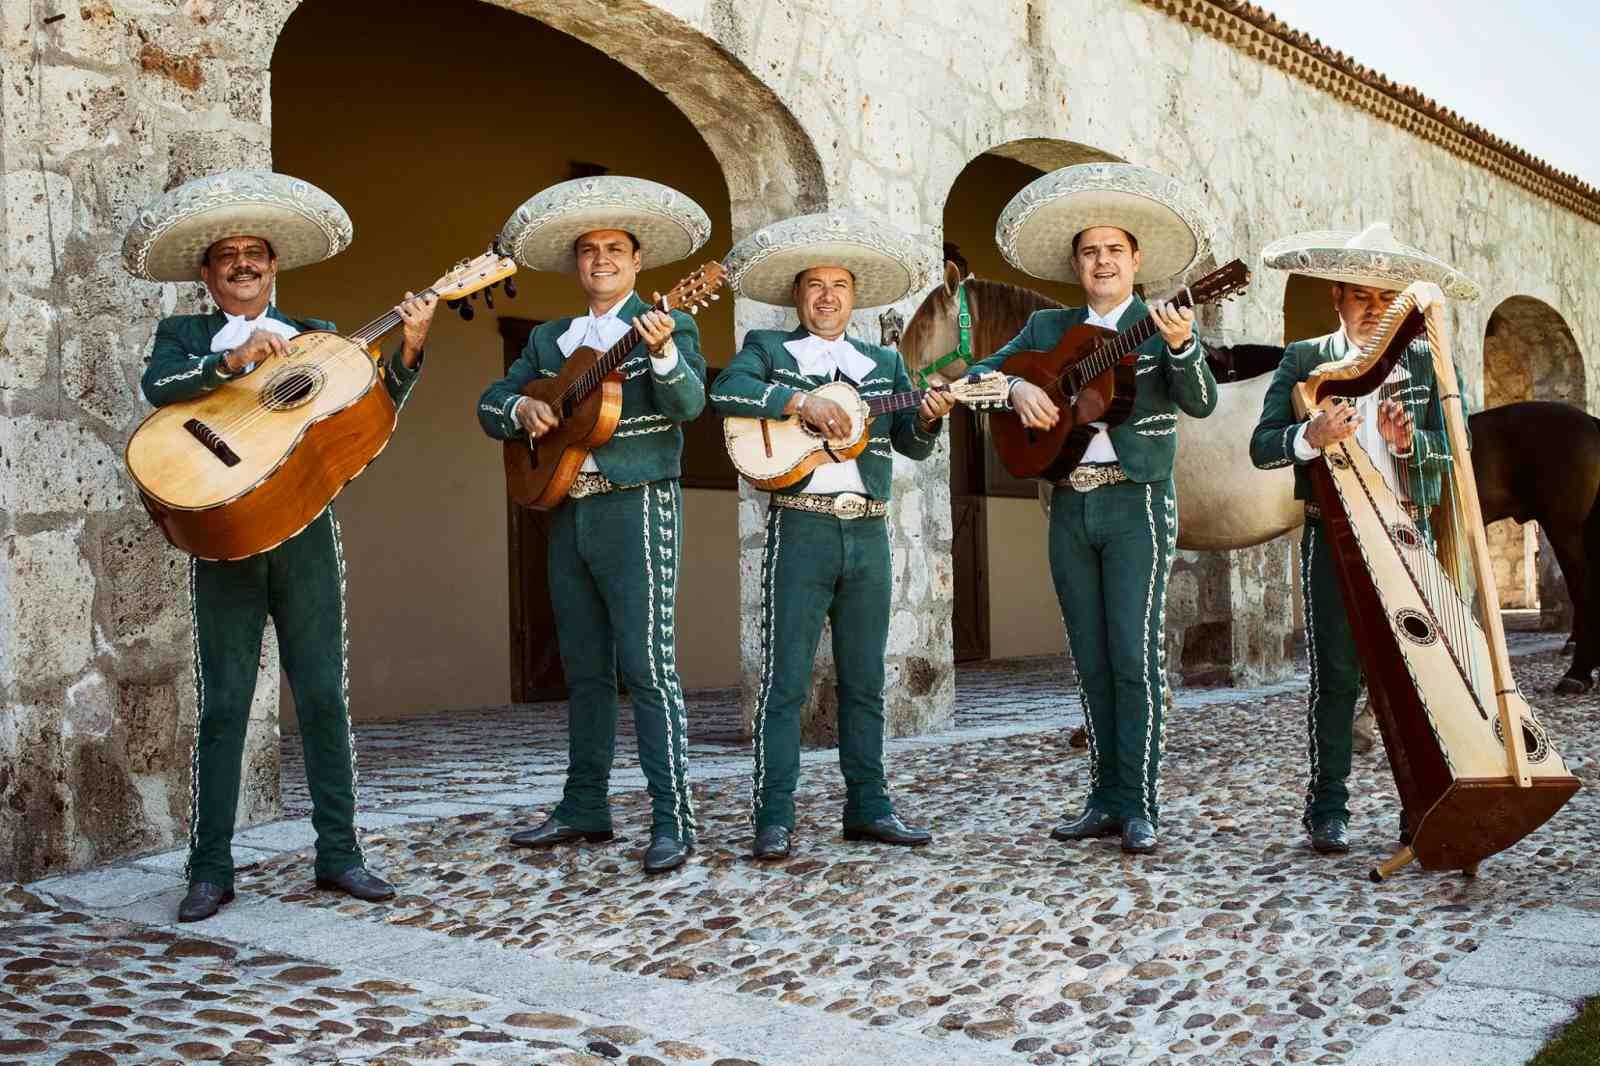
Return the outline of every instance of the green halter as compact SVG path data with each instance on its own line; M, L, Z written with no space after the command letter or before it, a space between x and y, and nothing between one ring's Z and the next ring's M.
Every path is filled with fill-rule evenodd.
M971 335L972 320L969 311L964 281L957 286L958 308L957 323L959 340L956 348L935 361L917 373L917 388L927 388L930 383L930 377L944 367L958 360L963 360L970 364L972 360Z

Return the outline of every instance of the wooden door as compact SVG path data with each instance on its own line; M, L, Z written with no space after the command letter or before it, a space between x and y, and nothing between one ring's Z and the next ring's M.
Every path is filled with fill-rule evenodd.
M566 699L567 689L559 655L555 619L550 597L547 564L549 514L517 506L506 498L508 529L510 688L513 703ZM536 320L500 317L498 323L503 342L505 370L518 359L532 329L540 323Z
M958 662L989 659L991 650L987 552L987 520L985 490L984 438L977 418L970 409L957 404L948 417L951 446L950 482L953 535L953 581L954 585L953 630L954 659Z

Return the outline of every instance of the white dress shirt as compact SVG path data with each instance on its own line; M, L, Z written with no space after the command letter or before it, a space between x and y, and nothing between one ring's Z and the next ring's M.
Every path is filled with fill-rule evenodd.
M620 311L632 298L634 293L630 292L597 317L592 311L574 318L556 343L565 359L580 347L586 347L604 353L632 328L632 323L621 318ZM651 355L650 360L654 373L665 376L678 365L679 355L670 336L660 356ZM580 468L581 472L599 472L592 450ZM528 397L522 397L512 408L513 421L517 419L517 410Z
M853 347L844 337L831 341L809 334L805 338L785 342L785 347L795 358L802 374L833 379L837 372L858 386L876 369L876 363ZM832 494L848 492L865 495L866 491L856 460L821 465L814 470L805 490L809 493Z
M264 311L253 319L240 315L235 315L222 311L226 321L224 327L212 338L211 351L215 353L227 352L242 345L255 331L262 330L276 334L286 339L292 339L301 332L293 326L272 317ZM215 372L221 377L229 378L237 375L229 372L224 362L219 361ZM248 373L257 364L251 363L240 370L238 374Z
M1096 431L1081 460L1086 463L1117 463L1118 457L1109 434L1109 428L1105 422L1097 421L1089 423ZM1119 320L1131 305L1134 297L1131 293L1126 299L1104 316L1099 314L1091 307L1085 307L1088 314L1085 324L1106 328L1117 331Z
M1409 457L1410 453L1394 454L1378 428L1378 412L1382 397L1395 390L1386 387L1410 381L1410 374L1402 360L1397 362L1381 386L1358 398L1356 404L1361 417L1354 438L1356 442L1374 462L1391 491L1401 500L1410 499L1398 475L1393 459ZM1301 425L1294 438L1293 447L1295 457L1302 462L1308 462L1318 457L1319 451L1305 441L1308 422ZM1345 345L1345 357L1358 351L1360 346L1356 345L1341 327L1341 338Z

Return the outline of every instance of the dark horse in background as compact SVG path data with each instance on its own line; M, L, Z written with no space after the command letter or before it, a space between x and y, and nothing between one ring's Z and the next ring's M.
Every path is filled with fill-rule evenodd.
M1600 602L1600 422L1577 407L1533 400L1470 414L1468 424L1476 482L1485 524L1507 518L1539 524L1553 548L1574 606L1573 661L1555 691L1568 694L1588 691L1600 659L1600 626L1590 621ZM1282 359L1281 345L1208 346L1208 357L1222 390L1217 412L1227 416L1192 428L1180 417L1179 495L1192 503L1179 511L1178 547L1212 550L1250 546L1279 535L1303 523L1303 508L1294 505L1288 470L1260 472L1250 467L1246 451L1267 378ZM956 290L964 286L971 316L971 345L973 361L987 357L1018 333L1033 311L1060 306L1031 290L969 276L948 262L943 284L935 286L906 325L900 348L913 373L956 349ZM965 372L967 363L957 359L935 375L949 381Z

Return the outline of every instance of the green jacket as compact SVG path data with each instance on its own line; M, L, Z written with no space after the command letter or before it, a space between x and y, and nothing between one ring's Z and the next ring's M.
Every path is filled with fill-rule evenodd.
M609 440L592 452L600 471L614 484L627 486L681 477L682 424L692 420L704 409L706 364L699 350L697 326L691 316L674 310L673 342L680 360L667 376L656 375L642 342L618 368L624 379L622 408L618 427ZM576 315L544 322L533 330L523 351L506 376L488 386L478 403L478 418L486 434L500 440L526 439L526 433L511 414L525 384L537 377L556 377L566 361L557 343ZM629 324L651 306L634 294L617 314Z
M803 326L790 331L753 330L745 335L743 347L719 374L711 400L714 410L724 416L786 418L784 410L791 396L827 384L827 377L804 375L784 343L803 339L809 334ZM892 493L892 449L915 460L925 459L935 448L943 420L928 434L921 430L916 407L876 417L869 428L868 446L856 459L863 486L873 499L888 501ZM846 336L852 347L875 362L875 369L855 385L865 400L914 390L900 353ZM805 492L811 475L777 493L786 494Z
M220 310L209 314L168 316L159 323L152 351L140 384L147 400L156 408L192 398L214 390L228 380L217 373L224 353L211 352L211 341L227 322ZM397 409L403 405L421 369L420 359L415 368L408 369L395 357L382 362L381 377ZM316 319L295 320L270 304L265 315L301 330L336 330L332 322Z
M1250 442L1251 461L1261 470L1295 464L1295 499L1314 500L1309 463L1300 461L1294 451L1294 441L1301 423L1295 416L1292 397L1295 385L1306 380L1318 365L1345 358L1350 350L1342 329L1330 334L1289 344L1265 396L1262 414ZM1399 465L1412 502L1426 508L1436 507L1440 497L1442 472L1451 458L1434 371L1432 353L1425 339L1414 341L1402 358L1411 375L1410 384L1394 396L1414 415L1413 456Z
M1150 483L1171 477L1177 446L1177 410L1199 419L1212 413L1218 400L1218 387L1205 356L1204 346L1197 334L1186 355L1172 356L1163 337L1158 332L1137 349L1135 378L1137 389L1133 410L1125 421L1108 430L1122 469L1133 482ZM983 371L998 370L1009 357L1023 351L1050 351L1070 328L1088 321L1087 307L1035 311L1017 337L972 369ZM1118 322L1119 331L1127 329L1148 313L1147 305L1136 295Z

